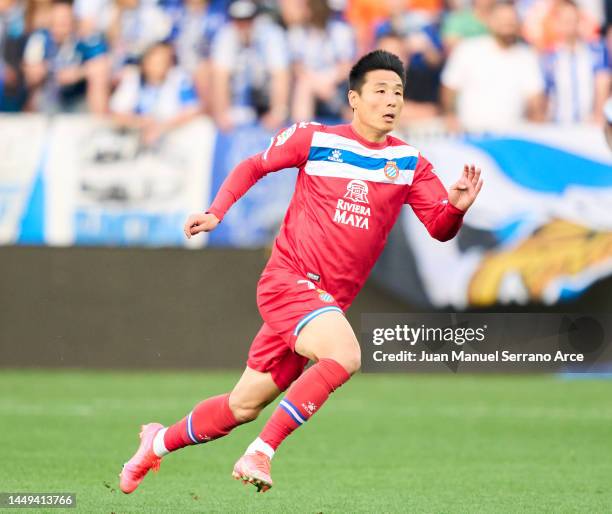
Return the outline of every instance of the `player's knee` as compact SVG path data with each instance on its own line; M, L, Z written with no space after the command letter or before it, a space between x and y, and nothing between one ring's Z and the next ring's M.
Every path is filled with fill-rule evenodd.
M344 367L347 372L351 375L355 374L361 367L361 350L356 338L352 340L347 340L345 344L334 346L332 359L333 358Z
M355 374L361 367L361 353L359 349L344 354L338 362L344 367L347 372L351 375Z
M324 354L319 357L322 358L331 358L337 362L351 375L355 374L361 367L361 353L359 347L335 351L329 354Z
M251 421L255 420L261 411L262 410L252 407L247 407L238 405L232 406L230 402L230 408L234 417L238 423L248 423Z
M233 410L234 416L239 423L247 423L252 421L256 419L261 411L261 409L245 407L237 407L236 410Z
M237 422L241 423L247 423L256 419L263 408L258 405L254 405L244 401L241 398L230 395L229 402L229 407Z
M361 368L361 353L359 344L350 326L344 316L335 312L329 312L315 318L305 327L298 337L295 348L298 353L310 359L317 360L329 358L334 360L344 367L347 372L352 375Z

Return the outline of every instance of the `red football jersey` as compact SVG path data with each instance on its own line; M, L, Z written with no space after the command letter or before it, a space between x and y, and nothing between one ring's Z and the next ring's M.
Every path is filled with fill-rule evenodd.
M355 132L351 125L327 126L311 123L298 123L282 131L274 138L266 151L244 161L235 168L225 181L208 211L216 215L221 220L229 208L258 180L269 172L295 167L299 170L294 194L277 237L265 273L281 268L297 273L331 294L345 311L365 282L382 249L403 205L409 204L434 238L444 241L453 238L462 224L463 212L450 204L446 190L433 171L432 166L415 148L390 135L381 143L369 142Z

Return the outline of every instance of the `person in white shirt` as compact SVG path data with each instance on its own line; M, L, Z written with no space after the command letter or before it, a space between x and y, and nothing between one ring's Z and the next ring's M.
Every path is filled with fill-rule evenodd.
M443 106L447 115L448 126L450 130L491 131L508 129L525 120L544 121L544 82L537 56L533 50L519 41L520 24L514 7L507 3L500 3L493 8L489 21L491 35L482 36L461 42L450 55L441 77Z

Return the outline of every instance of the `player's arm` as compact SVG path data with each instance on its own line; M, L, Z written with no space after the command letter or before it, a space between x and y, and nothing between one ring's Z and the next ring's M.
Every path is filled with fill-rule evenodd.
M464 214L473 203L481 188L483 183L480 177L481 170L473 165L465 165L461 176L458 181L451 186L448 193L439 179L433 171L432 165L423 157L419 156L413 182L407 194L406 203L410 204L417 216L427 229L431 236L440 241L446 241L452 239L458 232L462 224Z
M201 232L208 232L216 228L232 205L242 197L254 184L268 173L288 168L301 167L307 160L314 127L312 124L300 123L292 126L280 132L277 136L273 138L267 150L248 158L237 165L224 181L213 202L206 212L191 215L187 220L184 227L185 234L188 238Z

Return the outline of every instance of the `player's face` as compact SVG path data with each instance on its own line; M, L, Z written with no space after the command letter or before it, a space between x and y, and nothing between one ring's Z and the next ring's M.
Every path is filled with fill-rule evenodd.
M396 127L403 107L403 87L401 79L395 72L388 70L375 70L367 73L360 93L352 90L349 94L349 101L361 123L381 132L390 132Z

